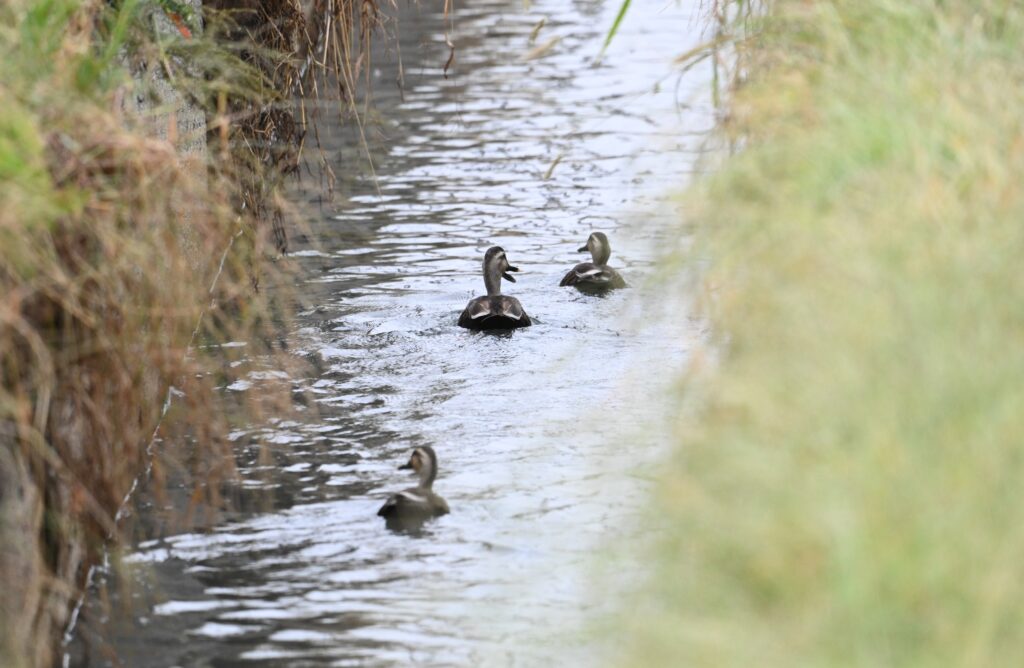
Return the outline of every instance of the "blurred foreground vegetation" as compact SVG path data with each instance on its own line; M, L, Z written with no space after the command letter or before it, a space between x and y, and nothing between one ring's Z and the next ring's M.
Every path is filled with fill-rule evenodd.
M1024 654L1024 506L1018 500L1024 469L1024 198L1024 52L1024 6L1008 0L779 0L735 29L742 82L733 93L723 131L742 149L693 190L699 256L711 263L702 276L705 309L715 332L713 363L697 364L686 384L678 448L656 500L670 527L656 553L657 580L630 619L629 660L636 665L745 666L1015 665Z

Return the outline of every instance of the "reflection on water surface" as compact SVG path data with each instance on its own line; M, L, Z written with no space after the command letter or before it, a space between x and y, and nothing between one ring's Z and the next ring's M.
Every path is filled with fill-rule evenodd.
M317 207L308 246L299 243L292 260L302 266L304 307L288 343L295 354L315 361L313 372L291 380L313 403L293 419L254 424L232 434L247 490L267 491L271 506L241 513L208 531L165 536L139 544L128 560L143 563L131 613L115 612L107 625L94 609L83 626L104 629L105 639L129 666L461 664L543 663L560 653L586 652L579 627L613 603L616 583L596 578L595 553L637 539L636 516L648 488L638 470L662 453L667 388L697 333L685 306L659 297L660 283L651 265L660 248L678 245L678 213L660 198L686 181L711 115L703 103L706 72L695 70L682 83L668 76L670 60L702 39L696 3L635 3L602 66L591 64L618 4L539 0L527 12L520 1L483 0L456 12L457 63L450 80L443 80L442 19L429 2L403 9L404 97L391 84L394 66L381 64L367 133L379 180L378 195L350 129L336 129L326 141L337 174L337 205ZM489 245L501 245L521 271L505 291L518 297L537 324L505 336L473 333L454 326L469 297L483 292L479 261ZM397 467L417 445L433 445L441 461L436 487L453 509L416 535L389 533L375 513L388 494L413 484ZM593 297L557 285L592 229L607 231L613 245L612 262L635 288ZM546 17L538 42L561 37L547 57L524 61L533 28ZM224 391L260 392L259 377ZM268 447L272 466L251 454ZM94 644L93 665L105 661Z

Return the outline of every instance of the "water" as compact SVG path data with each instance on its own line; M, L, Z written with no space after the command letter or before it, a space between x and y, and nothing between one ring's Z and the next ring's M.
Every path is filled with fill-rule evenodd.
M686 184L711 119L707 69L698 67L681 80L671 74L670 59L702 41L699 2L636 2L601 66L592 63L619 3L541 1L526 9L521 1L482 0L455 13L456 66L444 80L443 16L427 3L404 7L400 25L405 91L394 88L395 63L377 58L373 115L365 130L378 181L368 178L362 143L350 127L323 134L326 154L338 176L335 203L322 206L311 196L308 238L292 243L302 282L300 313L288 342L295 357L314 361L307 372L288 371L295 389L313 400L295 416L250 425L231 434L241 466L241 489L262 503L246 504L210 528L142 540L127 557L137 568L129 606L88 606L76 661L104 665L112 652L129 666L296 665L525 665L594 660L601 647L586 630L644 570L628 553L645 536L638 518L649 490L649 466L666 452L670 385L700 334L699 325L675 293L666 297L653 263L661 251L683 244L681 214L665 196ZM390 533L374 514L388 494L413 483L396 468L418 444L434 445L441 461L436 489L453 509L418 536ZM479 261L489 245L501 245L521 271L504 292L519 297L536 326L506 335L473 334L454 325L466 301L483 290ZM556 286L562 274L585 257L575 252L593 228L607 232L613 244L612 261L633 287L599 298ZM223 391L260 393L262 377L257 376ZM522 57L557 36L549 53L531 61ZM531 46L530 34L543 17L546 22Z

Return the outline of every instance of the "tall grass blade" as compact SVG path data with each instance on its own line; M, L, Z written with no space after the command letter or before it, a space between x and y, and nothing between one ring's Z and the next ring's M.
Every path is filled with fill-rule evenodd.
M626 14L631 3L631 0L623 0L616 17L605 39L598 57L603 56L617 32Z

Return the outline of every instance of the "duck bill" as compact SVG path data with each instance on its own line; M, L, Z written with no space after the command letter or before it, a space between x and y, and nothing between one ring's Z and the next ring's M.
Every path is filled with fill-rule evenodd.
M520 268L510 265L506 267L506 271L501 276L505 279L515 284L516 280L509 272L518 272Z
M586 246L582 246L584 247L580 247L577 252L583 253L588 251L588 247Z
M412 470L413 468L411 462L405 464L398 467L398 470Z

